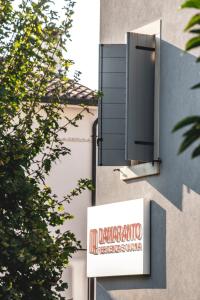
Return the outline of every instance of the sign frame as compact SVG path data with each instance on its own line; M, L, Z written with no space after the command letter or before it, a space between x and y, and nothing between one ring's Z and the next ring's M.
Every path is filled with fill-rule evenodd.
M140 199L131 200L90 207L88 209L87 249L87 277L105 277L116 276L139 275L150 275L150 201L142 198Z

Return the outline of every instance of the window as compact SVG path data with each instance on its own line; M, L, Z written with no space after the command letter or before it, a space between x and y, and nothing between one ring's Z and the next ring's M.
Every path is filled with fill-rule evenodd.
M155 75L156 36L152 34L129 32L127 35L127 44L112 44L100 45L100 71L99 75L100 89L103 93L103 97L99 104L99 165L108 165L112 166L129 165L131 160L136 160L150 162L158 158L155 149L155 93Z

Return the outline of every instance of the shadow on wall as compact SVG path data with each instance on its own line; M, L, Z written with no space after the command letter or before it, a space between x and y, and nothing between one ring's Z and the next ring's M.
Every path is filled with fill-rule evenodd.
M186 185L198 193L200 193L200 186L199 182L200 174L200 158L191 159L191 154L193 146L184 153L180 155L177 155L178 149L182 140L182 133L188 129L185 129L181 132L172 134L172 130L175 124L183 118L189 115L193 115L200 114L200 90L191 90L190 87L200 81L200 73L199 64L195 63L196 58L193 55L186 53L180 49L162 40L161 45L161 67L160 90L160 156L162 161L161 168L161 172L160 176L147 179L148 182L162 194L173 204L179 209L182 210L182 185Z
M151 263L151 276L130 276L103 278L98 278L98 283L102 290L106 293L107 290L117 290L140 289L166 289L166 211L156 203L153 200L151 203L151 232L157 232L151 236L151 255L150 259ZM97 295L97 300L108 299L112 298L102 298L98 290Z
M102 285L98 282L97 283L96 290L97 298L95 299L100 300L113 300L113 299L108 293Z

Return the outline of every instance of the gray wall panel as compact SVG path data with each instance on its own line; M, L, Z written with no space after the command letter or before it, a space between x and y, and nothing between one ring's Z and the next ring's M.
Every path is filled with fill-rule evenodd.
M200 158L191 159L191 155L194 145L181 155L177 155L178 148L181 142L183 132L172 134L172 128L179 120L188 115L195 114L200 111L199 90L194 91L189 88L198 80L199 65L194 62L196 58L189 54L166 42L162 41L161 46L161 75L160 120L160 152L162 160L160 175L131 181L127 183L120 180L118 172L113 172L113 167L97 168L97 205L140 198L152 199L155 201L151 214L151 276L137 276L106 278L99 278L98 282L107 290L113 300L185 300L200 299L199 282L200 259L199 248L199 241L200 231L200 187L199 183L200 173Z
M199 242L200 230L200 186L199 182L200 174L200 158L191 159L193 146L181 155L176 155L182 139L183 130L175 134L171 132L174 125L185 116L200 113L200 90L190 90L191 86L199 81L199 64L195 63L196 57L184 51L185 45L188 35L183 33L183 29L192 14L191 9L177 11L183 1L177 0L162 1L158 0L145 1L127 0L122 4L122 0L101 0L101 43L123 43L125 33L158 19L162 18L161 66L160 89L160 154L162 161L160 175L134 180L127 183L120 180L118 172L113 172L113 167L97 168L97 205L144 197L148 199L153 199L158 206L153 208L151 215L151 275L108 278L102 278L98 280L112 300L200 300L199 280L200 260ZM102 298L97 295L97 300Z

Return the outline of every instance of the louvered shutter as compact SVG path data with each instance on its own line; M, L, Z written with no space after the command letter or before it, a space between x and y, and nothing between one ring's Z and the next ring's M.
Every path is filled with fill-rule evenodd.
M125 113L126 91L126 44L113 45L107 44L105 45L100 45L100 53L99 58L100 62L99 89L103 92L103 96L99 103L98 133L99 149L99 165L110 166L128 165L125 159Z
M126 160L153 161L154 157L153 155L154 145L154 89L155 67L155 36L142 34L128 33L127 40L127 85L126 108Z

